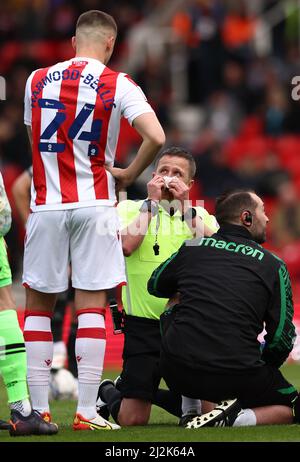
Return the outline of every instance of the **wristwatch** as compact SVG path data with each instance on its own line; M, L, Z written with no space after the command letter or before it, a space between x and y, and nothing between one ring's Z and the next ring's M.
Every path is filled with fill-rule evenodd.
M190 220L196 217L197 213L196 209L194 207L190 207L190 208L186 210L186 212L181 216L182 221L188 220L186 219Z
M153 216L157 215L159 209L158 204L156 201L150 199L146 199L142 204L139 210L139 211L143 213L148 212Z

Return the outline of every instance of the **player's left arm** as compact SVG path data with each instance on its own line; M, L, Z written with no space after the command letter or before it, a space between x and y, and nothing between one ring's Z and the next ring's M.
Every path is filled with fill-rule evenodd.
M135 180L154 159L165 142L165 133L155 113L148 102L141 88L127 75L121 73L119 77L121 90L120 95L121 115L128 120L128 121L142 138L142 142L135 157L131 163L124 169L107 166L106 167L112 174L116 178L118 189L126 188Z
M128 167L123 169L114 167L106 166L107 170L117 179L119 189L125 188L131 184L151 163L155 158L165 141L165 137L164 132L155 114L153 113L147 113L137 116L132 125L142 138L142 142L135 157Z

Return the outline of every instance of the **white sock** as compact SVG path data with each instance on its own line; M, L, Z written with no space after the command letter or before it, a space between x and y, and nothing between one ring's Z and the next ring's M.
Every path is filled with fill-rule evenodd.
M247 408L249 409L243 409L241 410L233 424L233 427L246 426L255 426L256 424L256 417L255 412L251 409Z
M55 369L59 369L64 367L67 357L67 349L65 343L62 341L57 341L59 342L54 342L53 347L53 357L52 368Z
M26 317L24 329L24 336L27 355L27 377L31 400L33 409L34 409L42 413L45 412L49 412L48 392L49 384L50 372L53 356L53 339L51 329L51 319L48 314L36 316L29 313Z
M93 312L88 312L88 310L80 310L78 317L78 325L75 349L78 371L78 403L77 412L87 419L92 419L97 416L96 407L97 396L102 374L106 342L105 321L103 315Z
M185 396L182 396L182 415L193 414L201 415L201 400L197 399L189 398Z
M12 410L16 410L26 417L30 415L32 411L32 408L29 399L25 399L23 400L17 401L9 404L10 409Z

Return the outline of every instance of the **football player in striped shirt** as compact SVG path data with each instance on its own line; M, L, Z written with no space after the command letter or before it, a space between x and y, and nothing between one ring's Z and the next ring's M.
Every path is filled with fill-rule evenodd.
M51 373L55 374L57 370L64 367L67 359L68 365L68 370L77 378L77 365L75 355L75 345L77 326L77 321L75 318L73 307L74 295L74 289L69 287L67 291L59 294L54 310L54 314L52 320L51 325L53 337L53 360ZM30 195L32 176L32 166L22 172L13 183L11 191L14 199L15 206L25 228L30 212ZM66 346L63 340L63 325L68 305L71 305L71 322L68 340Z
M71 40L75 51L75 58L33 72L28 79L25 91L25 114L24 119L32 145L33 163L33 178L31 192L31 213L27 223L24 260L23 283L26 288L26 316L24 334L28 356L28 381L34 407L50 420L48 397L48 384L52 359L53 345L50 322L57 293L65 291L68 285L68 264L72 269L72 285L75 289L75 304L78 320L76 347L79 387L79 399L73 426L74 430L117 429L117 425L109 423L97 415L95 403L102 372L106 338L104 317L107 301L106 290L125 283L124 260L120 241L116 208L115 182L121 189L131 184L144 169L152 162L165 140L163 129L141 89L125 73L112 71L107 65L112 54L117 34L117 25L110 15L97 10L91 10L81 15L77 21L75 37ZM134 160L125 170L113 167L118 138L121 117L125 117L141 136L142 142Z

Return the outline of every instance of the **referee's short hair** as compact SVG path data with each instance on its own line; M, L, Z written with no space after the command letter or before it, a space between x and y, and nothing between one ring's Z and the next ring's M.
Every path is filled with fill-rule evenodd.
M216 199L215 211L215 215L217 222L221 225L227 223L235 223L243 211L247 210L253 214L257 206L257 202L253 199L253 194L256 194L254 190L248 189L236 189L234 190L230 190L225 192Z
M183 148L178 146L174 146L166 149L159 155L155 162L155 169L156 169L159 162L164 156L177 157L183 158L187 160L189 163L189 168L190 178L194 178L194 177L196 173L196 164L193 156L190 152Z

